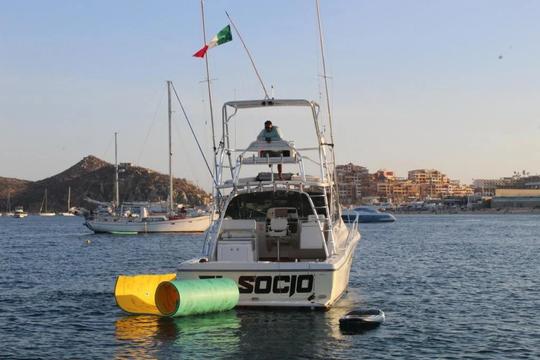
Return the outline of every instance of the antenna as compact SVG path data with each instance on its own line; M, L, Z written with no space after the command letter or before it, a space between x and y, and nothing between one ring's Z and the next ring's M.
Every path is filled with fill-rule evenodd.
M234 30L238 36L250 60L253 68L256 74L265 94L265 99L269 99L270 98L268 94L267 90L261 77L258 71L252 56L251 55L242 37L232 19L229 15L227 11L225 11L226 15L231 23L231 26L232 24Z

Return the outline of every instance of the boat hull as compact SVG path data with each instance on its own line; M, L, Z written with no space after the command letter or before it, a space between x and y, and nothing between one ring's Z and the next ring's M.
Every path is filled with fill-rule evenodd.
M342 219L343 219L345 223L352 223L357 215L358 221L357 219L358 223L382 223L393 222L397 220L393 215L389 214L382 213L380 214L368 214L346 215L342 215Z
M354 251L360 237L358 233L358 238L351 243L346 253L333 263L325 262L252 262L248 263L232 262L197 262L193 260L180 264L177 275L177 279L226 278L232 279L238 284L240 295L239 306L256 307L293 307L330 308L344 293L348 286L350 272Z
M204 232L210 225L210 216L200 216L196 217L183 219L156 221L144 221L136 220L132 221L120 220L116 221L110 220L88 220L84 223L88 228L96 233L116 233L127 232L146 233L175 232Z

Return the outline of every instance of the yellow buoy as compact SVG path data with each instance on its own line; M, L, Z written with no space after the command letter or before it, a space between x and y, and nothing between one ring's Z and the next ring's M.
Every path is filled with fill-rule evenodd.
M126 312L136 314L150 314L159 315L161 314L155 303L155 296L156 290L159 284L166 281L171 281L176 279L176 274L172 273L170 274L140 275L120 275L117 279L114 292L117 305Z

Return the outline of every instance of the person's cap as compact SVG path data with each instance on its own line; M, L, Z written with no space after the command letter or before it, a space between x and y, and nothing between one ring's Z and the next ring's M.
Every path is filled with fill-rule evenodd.
M270 120L266 120L268 121L265 121L264 125L266 126L267 125L272 125L272 122Z

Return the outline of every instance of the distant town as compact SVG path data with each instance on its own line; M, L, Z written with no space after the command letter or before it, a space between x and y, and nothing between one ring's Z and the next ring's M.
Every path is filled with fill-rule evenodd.
M382 169L372 173L365 167L351 163L336 166L340 199L343 205L370 204L378 204L384 207L417 210L454 207L474 209L487 208L501 209L508 208L535 208L540 209L540 175L531 175L524 170L520 172L516 172L511 176L498 179L474 179L472 185L461 184L459 180L452 180L447 175L436 169L416 169L408 171L407 177L400 177L391 170Z

